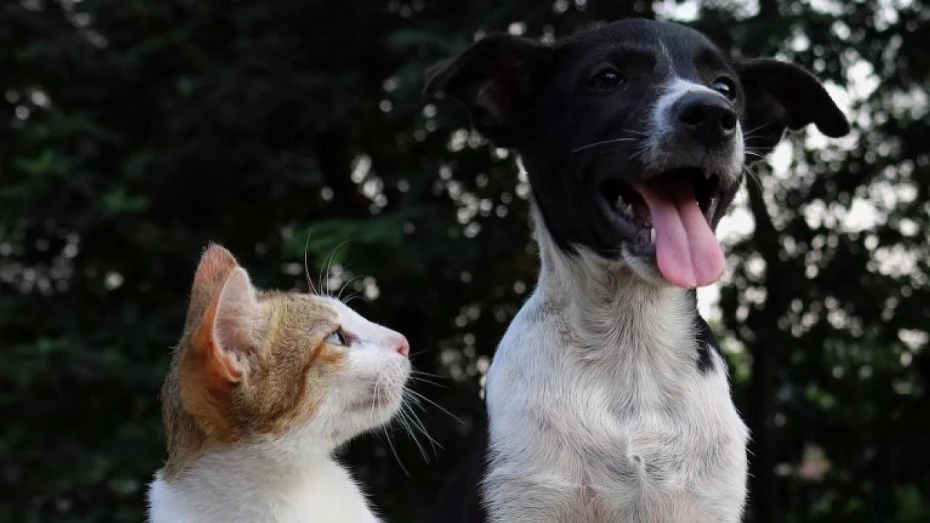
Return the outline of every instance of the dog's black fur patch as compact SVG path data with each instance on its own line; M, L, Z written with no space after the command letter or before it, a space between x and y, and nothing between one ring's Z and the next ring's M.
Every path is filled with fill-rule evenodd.
M689 291L689 298L691 302L694 317L695 337L697 348L697 358L696 362L697 368L703 375L714 370L712 351L716 351L722 358L723 356L717 339L709 325L700 315L697 308L697 294L696 290Z
M713 360L711 351L721 352L716 338L706 321L698 315L696 319L698 352L697 367L700 372L706 374L714 369Z

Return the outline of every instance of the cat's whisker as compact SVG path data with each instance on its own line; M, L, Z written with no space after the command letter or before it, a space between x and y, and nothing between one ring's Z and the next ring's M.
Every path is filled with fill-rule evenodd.
M444 385L428 379L420 377L414 376L410 376L410 380L431 385L445 389L448 389L448 386Z
M338 300L342 301L341 297L346 288L354 282L359 279L364 278L364 275L356 275L351 278L345 282L343 284L340 288L335 297Z
M403 405L397 414L397 419L409 437L413 440L425 462L429 463L429 458L424 448L417 437L415 432L411 426L410 421Z
M409 472L402 462L397 452L391 436L390 423L382 425L382 430L389 447L394 457L402 471L408 478L411 477ZM375 382L370 413L374 420L376 410L375 409L376 405L381 403L382 382L384 377L384 374L379 374Z
M405 476L409 478L411 477L409 472L403 464L398 454L391 438L390 432L387 425L383 429L387 441L390 449L394 457Z
M429 351L425 350L427 349L423 349L415 352L413 352L408 356L411 360L412 359Z
M356 292L354 292L351 294L343 300L343 304L348 306L353 300L358 299L362 297L360 293Z
M419 399L424 401L430 404L449 416L453 419L461 424L465 424L462 420L444 408L435 402L415 391L408 389L410 393Z
M304 268L306 281L308 285L310 291L315 295L319 294L315 286L312 282L310 275L308 263L308 252L310 237L310 233L308 233L303 254Z
M321 286L323 287L324 295L328 296L332 295L329 288L330 272L332 268L332 263L336 254L350 240L342 240L331 252L325 266L325 272L321 267Z
M444 449L443 445L434 439L428 432L425 426L422 421L416 413L410 408L409 414L417 427L418 427L423 435L430 441L433 448L434 456L436 452L436 447L439 447L440 449Z
M370 411L373 420L375 416L375 409L376 405L380 402L380 386L383 376L384 375L380 374L376 377L374 388L373 386L372 403Z
M441 449L443 448L429 433L416 413L410 408L408 403L404 402L401 411L405 419L412 427L417 429L429 442L433 453L434 458L438 456L437 446ZM411 432L411 437L419 444L415 435ZM406 387L404 391L406 399L406 393L411 391ZM424 455L424 459L428 462L428 458Z
M418 370L415 369L411 371L411 374L419 376L424 376L441 379L448 379L448 377L441 375ZM426 351L420 351L413 354L420 354Z
M410 425L417 430L426 438L430 445L434 459L438 457L438 452L437 447L443 449L442 445L437 442L428 432L422 422L413 410L406 410L404 413L404 417L409 421ZM425 461L429 463L429 458L424 454L423 456ZM417 441L416 437L411 430L410 435Z

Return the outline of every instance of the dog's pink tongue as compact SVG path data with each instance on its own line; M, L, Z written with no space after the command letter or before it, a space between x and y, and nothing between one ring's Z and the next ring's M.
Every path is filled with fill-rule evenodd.
M691 288L712 284L720 278L725 268L725 262L721 247L703 214L694 196L689 183L682 183L676 187L668 188L655 185L637 185L637 189L649 207L656 236L655 244L658 267L663 277L672 284L682 287Z

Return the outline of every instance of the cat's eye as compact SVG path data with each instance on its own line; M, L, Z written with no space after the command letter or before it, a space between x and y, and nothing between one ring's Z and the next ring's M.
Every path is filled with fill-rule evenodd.
M622 84L623 80L622 76L617 69L608 66L600 69L594 73L588 82L588 86L594 89L604 91L610 90L615 88Z
M724 77L720 77L713 82L712 87L713 89L722 94L729 100L735 99L736 95L736 88L734 82L730 78Z
M343 346L348 346L348 339L341 328L333 332L327 339L327 343L332 345Z

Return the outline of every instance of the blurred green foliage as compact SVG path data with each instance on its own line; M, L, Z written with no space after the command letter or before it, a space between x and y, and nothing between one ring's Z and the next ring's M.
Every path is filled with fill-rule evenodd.
M801 63L837 86L856 128L846 141L825 143L807 132L782 151L783 168L760 167L732 216L752 227L729 240L732 272L720 290L718 329L730 351L736 398L753 431L752 519L757 522L930 521L930 409L928 385L930 140L927 87L930 83L930 8L920 0L704 2L377 0L6 0L0 9L0 522L136 522L143 519L145 485L164 457L156 393L182 324L190 278L200 251L210 239L228 245L264 287L306 288L303 260L306 245L313 282L360 293L359 310L408 334L418 369L440 375L441 387L418 381L415 389L461 418L462 423L424 403L423 424L444 448L419 452L414 441L395 427L391 436L403 469L382 436L365 437L349 448L349 457L391 521L415 521L465 450L467 436L481 415L480 377L503 330L535 281L537 262L527 220L527 185L517 175L512 155L493 150L468 131L463 112L451 104L422 99L422 71L433 62L462 49L482 31L511 31L549 40L597 22L628 16L683 16L733 53L778 56ZM332 265L322 283L317 270Z

